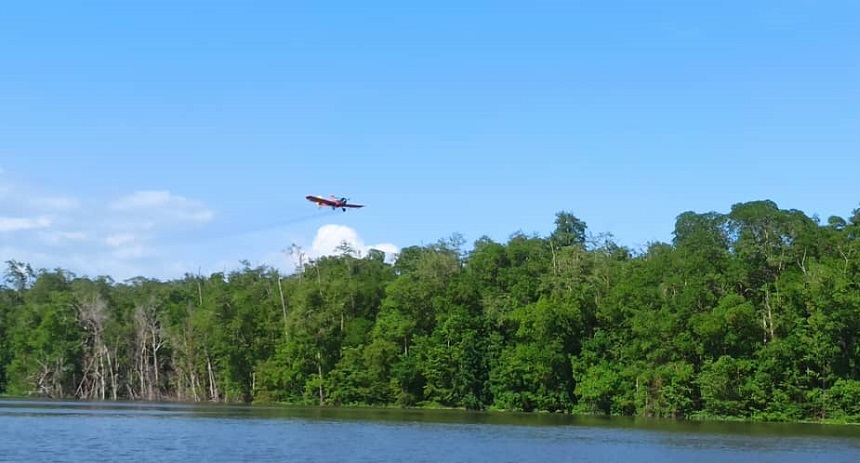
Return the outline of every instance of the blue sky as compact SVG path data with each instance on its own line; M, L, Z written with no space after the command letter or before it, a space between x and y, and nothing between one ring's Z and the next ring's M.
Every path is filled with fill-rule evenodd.
M4 7L0 30L0 258L21 260L39 267L62 267L83 275L171 277L233 269L241 258L290 270L293 262L281 251L296 243L312 256L326 253L343 238L362 250L375 245L391 251L461 233L469 244L484 234L503 243L514 232L549 234L557 211L573 212L595 233L610 232L620 244L635 247L670 239L676 215L688 210L727 212L733 203L764 199L811 214L848 216L860 203L856 178L860 167L860 3L845 1L729 1L711 2L569 1L303 2L188 1L20 2ZM347 212L319 210L303 198L308 194L348 196L368 207Z

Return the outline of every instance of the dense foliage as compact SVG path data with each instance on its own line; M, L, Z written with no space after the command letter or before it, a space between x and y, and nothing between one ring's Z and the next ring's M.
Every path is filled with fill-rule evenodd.
M308 260L294 247L301 263L291 276L248 264L231 274L193 275L166 282L139 277L119 284L107 277L81 278L61 269L35 271L25 263L7 260L5 285L0 290L0 393L95 399L272 402L456 407L659 416L737 417L775 420L860 419L860 208L847 220L833 216L824 225L796 210L781 210L771 200L735 204L727 214L686 212L677 217L673 243L653 243L638 252L618 245L608 236L588 236L585 223L566 211L557 214L555 231L547 238L516 233L504 244L482 237L468 253L457 235L428 246L404 248L393 265L377 250L362 256L344 244L338 256Z

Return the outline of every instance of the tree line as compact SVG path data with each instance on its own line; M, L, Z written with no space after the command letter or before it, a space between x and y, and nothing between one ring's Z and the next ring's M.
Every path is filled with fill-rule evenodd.
M468 252L457 233L430 245L405 247L391 264L375 249L362 256L344 242L338 255L309 259L296 246L297 270L285 276L273 268L245 263L236 271L164 281L140 277L117 283L109 277L79 277L64 269L35 270L28 264L9 259L0 293L0 394L102 400L159 400L347 405L427 406L645 416L774 420L860 420L860 208L848 220L832 216L825 222L766 200L734 204L728 213L681 213L677 218L671 243L654 242L637 251L617 244L611 235L591 235L584 222L569 212L557 212L554 231L546 237L516 232L504 244L483 236Z

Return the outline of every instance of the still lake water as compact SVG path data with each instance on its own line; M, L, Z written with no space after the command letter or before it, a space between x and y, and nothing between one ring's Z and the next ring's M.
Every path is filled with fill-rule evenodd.
M167 404L71 402L0 400L0 462L62 461L75 462L105 461L164 462L444 462L601 462L733 462L826 463L860 462L860 426L789 424L707 423L543 415L385 409L350 409Z

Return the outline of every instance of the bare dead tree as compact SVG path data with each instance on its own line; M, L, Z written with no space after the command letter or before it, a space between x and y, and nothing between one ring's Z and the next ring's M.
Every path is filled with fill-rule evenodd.
M283 291L281 278L279 272L275 270L275 277L277 281L278 288L280 299L284 324L284 335L286 339L288 332L287 309L286 305L285 296Z
M75 305L78 316L78 320L86 333L83 352L83 375L77 387L76 396L87 399L105 399L107 390L107 377L115 382L115 376L111 370L110 354L104 340L103 334L105 324L108 318L108 304L100 294L94 293L93 295L85 297ZM114 383L112 389L116 388Z
M293 256L297 258L297 262L294 263L296 272L299 274L299 278L302 279L304 270L306 253L302 249L301 247L293 243L289 248L288 252L290 256Z
M201 401L201 384L199 372L201 353L199 338L192 320L197 309L193 304L189 302L187 315L176 329L171 331L168 342L176 348L171 349L171 364L175 370L176 394L177 398L181 400L189 399L195 402Z
M51 398L64 398L66 393L63 383L63 373L66 368L65 358L61 356L51 361L44 362L37 360L41 368L38 373L38 377L36 383L38 387L37 394L43 396Z
M209 390L210 400L216 402L220 400L219 391L218 391L216 379L212 365L210 354L206 348L205 353L206 358L209 383Z
M159 375L161 364L159 358L159 350L165 345L166 339L157 312L157 307L153 300L146 303L137 305L134 310L133 319L135 338L136 369L140 394L150 400L158 400L161 395L161 385Z

